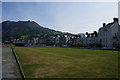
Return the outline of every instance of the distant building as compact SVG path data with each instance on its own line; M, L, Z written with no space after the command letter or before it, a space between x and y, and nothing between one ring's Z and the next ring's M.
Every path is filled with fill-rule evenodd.
M35 45L39 43L39 39L37 38L33 38L33 44Z
M76 44L78 44L85 45L86 43L85 35L83 34L77 36Z
M55 37L54 36L50 36L52 37L48 37L46 40L46 43L49 44L55 44Z
M89 45L93 45L97 44L97 37L98 33L95 31L92 33L88 33L86 39L86 44Z
M13 42L13 44L18 43L22 43L26 44L31 45L34 43L33 39L14 39Z
M58 44L56 43L61 43L65 45L67 44L68 39L67 35L58 35L56 38L56 42L54 43Z
M45 38L40 38L39 41L40 44L45 44L47 39Z
M91 46L89 45L97 46L98 46L98 45L103 47L106 48L120 48L120 27L118 18L113 18L113 22L106 24L107 23L103 23L103 27L99 28L98 33L95 31L93 33L89 33L87 32L85 36L85 34L71 35L61 35L53 36L43 37L33 38L29 39L28 37L24 37L24 36L18 39L13 39L11 36L11 42L16 43L22 43L30 45L37 44L37 45L46 44L54 44L52 45L60 43L61 44L62 42L62 45L66 45L68 44L74 46L80 45L83 46L85 45L86 47L86 45Z
M102 26L98 31L98 44L100 44L104 47L109 48L115 48L120 47L120 25L117 23L119 22L118 18L113 18L113 22L112 23L108 23L107 26L104 22L103 24L103 28Z

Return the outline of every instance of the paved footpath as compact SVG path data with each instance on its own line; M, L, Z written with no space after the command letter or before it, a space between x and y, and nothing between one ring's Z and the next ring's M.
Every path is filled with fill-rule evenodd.
M9 47L3 47L2 50L2 78L20 78L20 76L19 69L14 56L11 48Z

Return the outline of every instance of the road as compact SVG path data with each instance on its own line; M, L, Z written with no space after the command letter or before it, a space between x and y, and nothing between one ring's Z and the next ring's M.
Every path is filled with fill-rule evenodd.
M17 78L15 79L20 78L20 76L19 69L14 56L11 48L9 47L3 47L2 50L2 78Z

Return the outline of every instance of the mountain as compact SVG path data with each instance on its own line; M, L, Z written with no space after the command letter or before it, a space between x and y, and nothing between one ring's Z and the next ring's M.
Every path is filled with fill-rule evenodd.
M33 21L17 21L19 22L11 21L4 21L6 22L2 22L2 36L3 42L7 40L10 40L11 36L13 38L19 38L21 36L29 36L42 35L46 35L44 34L49 35L59 35L57 34L61 35L65 34L65 33L59 31L57 31L47 28L41 26L37 23ZM67 34L68 34L70 33L66 33Z
M79 33L76 35L85 35L85 33Z

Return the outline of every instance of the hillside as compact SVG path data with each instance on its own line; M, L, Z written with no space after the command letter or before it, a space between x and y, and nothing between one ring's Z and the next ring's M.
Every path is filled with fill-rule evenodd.
M37 34L42 35L46 35L44 34L49 35L56 35L61 34L59 35L66 34L59 31L57 31L43 27L36 23L37 22L31 21L20 21L16 22L12 21L4 21L6 22L2 22L2 36L3 42L6 40L10 40L10 37L15 38L19 38L21 36L30 36L39 35Z

